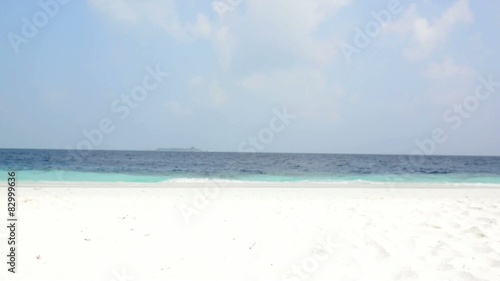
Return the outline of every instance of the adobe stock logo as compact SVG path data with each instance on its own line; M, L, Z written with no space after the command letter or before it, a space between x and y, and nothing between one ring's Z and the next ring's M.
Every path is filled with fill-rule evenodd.
M194 190L194 195L191 205L181 204L177 207L181 214L186 224L190 224L192 216L196 216L200 214L202 210L209 206L210 202L218 197L222 189L216 181L211 181L206 183L203 189L199 188Z
M114 115L102 117L97 125L89 130L87 129L82 130L82 139L76 143L76 150L72 147L68 145L66 147L69 159L79 162L84 160L88 156L90 151L99 146L105 141L106 137L114 131L119 120L123 121L129 117L132 111L138 108L142 102L144 102L150 94L156 90L163 84L165 80L170 74L161 70L160 65L156 65L156 67L149 66L145 67L146 74L142 77L142 83L132 88L128 93L124 94L112 101L110 107Z
M233 10L243 2L243 0L226 0L220 1L222 0L212 1L212 6L214 10L218 15L220 19L223 19L224 14L228 12Z
M273 109L274 116L270 120L267 127L262 128L258 133L257 136L248 137L247 141L241 142L238 147L238 152L256 152L256 149L261 150L265 149L265 145L270 143L274 140L275 134L283 131L292 119L296 118L296 116L288 113L284 106L281 111ZM193 217L198 215L210 205L212 201L216 200L223 190L224 186L222 186L216 181L211 180L202 188L198 188L194 190L194 195L190 204L180 204L177 208L180 212L186 224L191 222ZM236 168L235 164L227 166L229 170ZM255 157L252 153L249 157Z
M302 281L311 278L314 273L319 270L321 263L333 257L338 249L340 245L332 239L333 238L329 235L324 239L318 239L317 244L314 248L313 254L309 256L302 259L300 263L296 264L289 270L282 274L282 281Z
M377 12L371 10L372 20L366 23L363 29L357 27L353 30L355 30L355 34L353 38L353 45L344 42L340 47L341 50L348 64L352 61L352 55L361 53L361 50L367 48L371 44L373 39L377 37L382 31L383 25L391 22L394 16L402 12L403 8L398 0L392 0L387 3L386 9L381 10Z
M30 39L32 39L38 34L39 30L45 27L50 21L52 19L58 15L60 11L62 6L66 5L70 0L41 0L37 3L41 9L36 12L32 15L31 19L24 17L21 19L23 23L21 30L20 35L13 32L8 32L7 36L13 50L16 54L20 52L20 46L24 44L28 44Z
M443 122L449 126L443 127L436 127L430 132L429 136L422 139L416 139L414 142L417 148L411 152L409 156L400 156L401 165L419 167L425 163L425 156L434 155L439 146L445 143L452 132L460 129L465 120L471 118L473 113L479 109L481 105L487 101L497 91L500 86L500 82L493 80L493 75L491 74L485 77L480 75L478 78L478 82L473 93L467 96L459 103L453 104L453 106L444 112L442 115Z

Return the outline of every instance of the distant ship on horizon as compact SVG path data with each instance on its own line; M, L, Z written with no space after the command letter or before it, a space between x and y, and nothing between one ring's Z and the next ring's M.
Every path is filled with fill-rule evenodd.
M155 150L157 151L174 152L206 152L206 151L199 149L195 147L191 147L189 148L159 148Z

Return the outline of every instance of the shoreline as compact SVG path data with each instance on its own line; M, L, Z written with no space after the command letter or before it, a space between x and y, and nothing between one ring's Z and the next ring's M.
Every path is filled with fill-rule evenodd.
M306 182L286 182L252 181L227 180L209 179L204 179L202 180L184 180L178 181L174 180L170 180L158 182L117 182L81 181L19 181L18 185L29 188L76 188L80 187L93 188L185 188L196 188L206 186L232 187L245 188L298 188L306 186L309 188L352 188L356 189L363 188L394 188L417 189L463 189L500 188L500 184L492 183L469 183L465 182L459 183L442 182L438 183L434 182L371 182L363 181L341 182L320 182L316 181Z

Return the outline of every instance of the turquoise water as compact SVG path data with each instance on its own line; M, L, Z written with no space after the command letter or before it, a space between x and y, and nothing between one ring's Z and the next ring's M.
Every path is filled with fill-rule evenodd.
M226 180L250 182L270 182L275 183L316 182L320 183L335 182L347 182L398 183L459 183L482 184L500 184L500 177L453 175L452 177L443 175L429 175L425 176L405 175L367 175L324 177L312 177L257 175L227 178L223 177L213 177L209 178L178 175L172 176L136 175L127 174L105 173L98 173L67 171L17 171L17 177L18 181L31 182L104 182L147 183L156 183L172 181L183 181ZM7 175L7 171L0 171L0 174Z
M17 171L17 177L18 181L35 182L55 182L59 181L66 182L134 182L153 183L168 180L168 178L157 176L146 176L122 174L110 173L96 173L86 172L64 171ZM6 170L1 173L7 174Z

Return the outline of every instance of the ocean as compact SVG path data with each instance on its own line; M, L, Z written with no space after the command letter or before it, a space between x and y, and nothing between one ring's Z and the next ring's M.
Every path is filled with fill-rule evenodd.
M134 182L191 181L216 180L267 182L362 182L381 183L386 182L496 184L500 184L500 157L468 156L431 156L413 157L401 155L322 154L260 153L185 152L145 151L85 151L17 149L0 149L0 172L16 171L20 181L39 182L61 181L66 182Z

